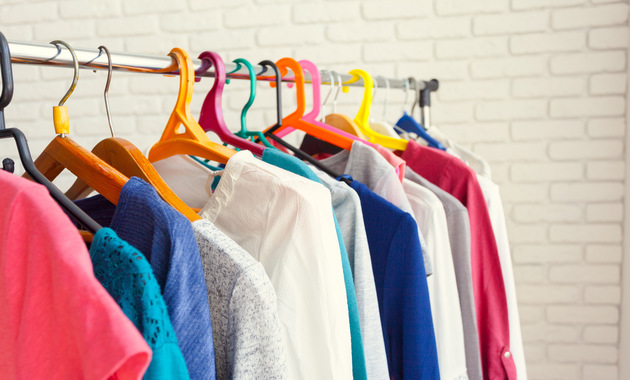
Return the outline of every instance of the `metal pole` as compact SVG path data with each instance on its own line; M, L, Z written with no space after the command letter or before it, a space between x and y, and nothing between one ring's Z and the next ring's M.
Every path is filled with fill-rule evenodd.
M72 67L73 63L72 57L67 49L60 49L51 44L40 44L28 42L9 41L12 62L23 64L39 64L62 67ZM177 74L177 68L175 60L167 55L144 55L111 51L112 70L160 74ZM106 55L99 49L74 48L81 68L96 70L108 70L108 60ZM225 62L226 72L235 71L226 76L231 79L248 79L249 75L246 68L242 67L236 71L237 65L231 62ZM404 88L404 79L391 79L374 76L374 80L380 86L385 86L387 80L390 88ZM259 75L258 80L275 81L275 75L261 66L255 64L254 69ZM421 91L426 85L423 80L417 80L416 89ZM362 87L364 81L360 80L345 85L356 87ZM340 74L344 83L349 82L353 77L348 74ZM192 59L195 70L201 67L201 61L197 59ZM212 68L202 76L213 77L214 73ZM306 81L310 83L310 75L305 71ZM282 80L286 82L295 81L290 77ZM322 84L329 85L330 81L322 81ZM321 76L327 78L328 74ZM324 69L321 73L327 73Z

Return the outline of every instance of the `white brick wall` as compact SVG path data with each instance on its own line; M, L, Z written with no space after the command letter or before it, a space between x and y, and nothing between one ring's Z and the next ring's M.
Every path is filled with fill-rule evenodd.
M97 1L4 1L0 10L0 30L11 40L46 42L61 38L76 46L96 48L99 44L134 53L167 54L172 47L181 46L195 56L205 50L216 50L227 61L241 56L255 62L287 56L313 60L322 69L345 71L361 67L375 74L402 77L439 78L442 87L434 97L433 120L453 138L489 159L495 179L501 186L512 247L530 379L618 379L624 196L628 75L628 2L611 0L498 0L348 1L234 0L223 2L195 0ZM115 72L110 93L113 121L118 134L144 149L157 140L176 97L177 79ZM16 88L14 101L6 111L7 122L26 132L35 157L53 136L50 112L70 82L71 70L14 65ZM72 137L88 148L109 134L101 95L106 73L83 71L75 93L68 102ZM273 123L273 90L261 84L247 124L257 130ZM228 125L238 129L240 109L248 96L245 81L233 81L225 90L224 108ZM340 97L338 109L353 116L362 91L354 89ZM388 118L394 121L402 110L403 92L391 90ZM196 84L192 114L197 115L211 79ZM0 142L1 155L16 155L11 143ZM73 178L64 174L57 183L66 187ZM291 107L294 91L286 90L285 103ZM383 97L377 94L379 114Z

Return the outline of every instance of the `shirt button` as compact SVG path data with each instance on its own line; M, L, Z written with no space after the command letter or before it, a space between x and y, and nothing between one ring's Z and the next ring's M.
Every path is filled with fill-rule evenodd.
M508 351L509 352L505 352L504 355L505 358L509 358L511 357L511 353Z

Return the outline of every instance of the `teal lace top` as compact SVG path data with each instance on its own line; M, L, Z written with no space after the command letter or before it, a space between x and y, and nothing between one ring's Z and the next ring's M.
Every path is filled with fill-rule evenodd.
M102 228L95 235L89 251L92 260L95 276L118 304L124 313L134 324L143 335L153 353L151 362L143 379L190 379L188 371L169 317L163 297L150 265L142 253L122 239L110 228Z

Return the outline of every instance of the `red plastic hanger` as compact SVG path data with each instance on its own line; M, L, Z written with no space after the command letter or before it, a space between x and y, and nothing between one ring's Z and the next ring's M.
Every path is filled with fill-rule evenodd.
M214 83L203 103L199 118L199 123L204 131L211 131L216 133L222 141L235 147L241 149L246 149L250 151L255 155L261 157L265 147L242 138L231 132L224 121L222 110L222 95L226 79L226 72L224 63L220 56L215 52L205 51L199 55L199 59L209 62L214 68L215 72Z

